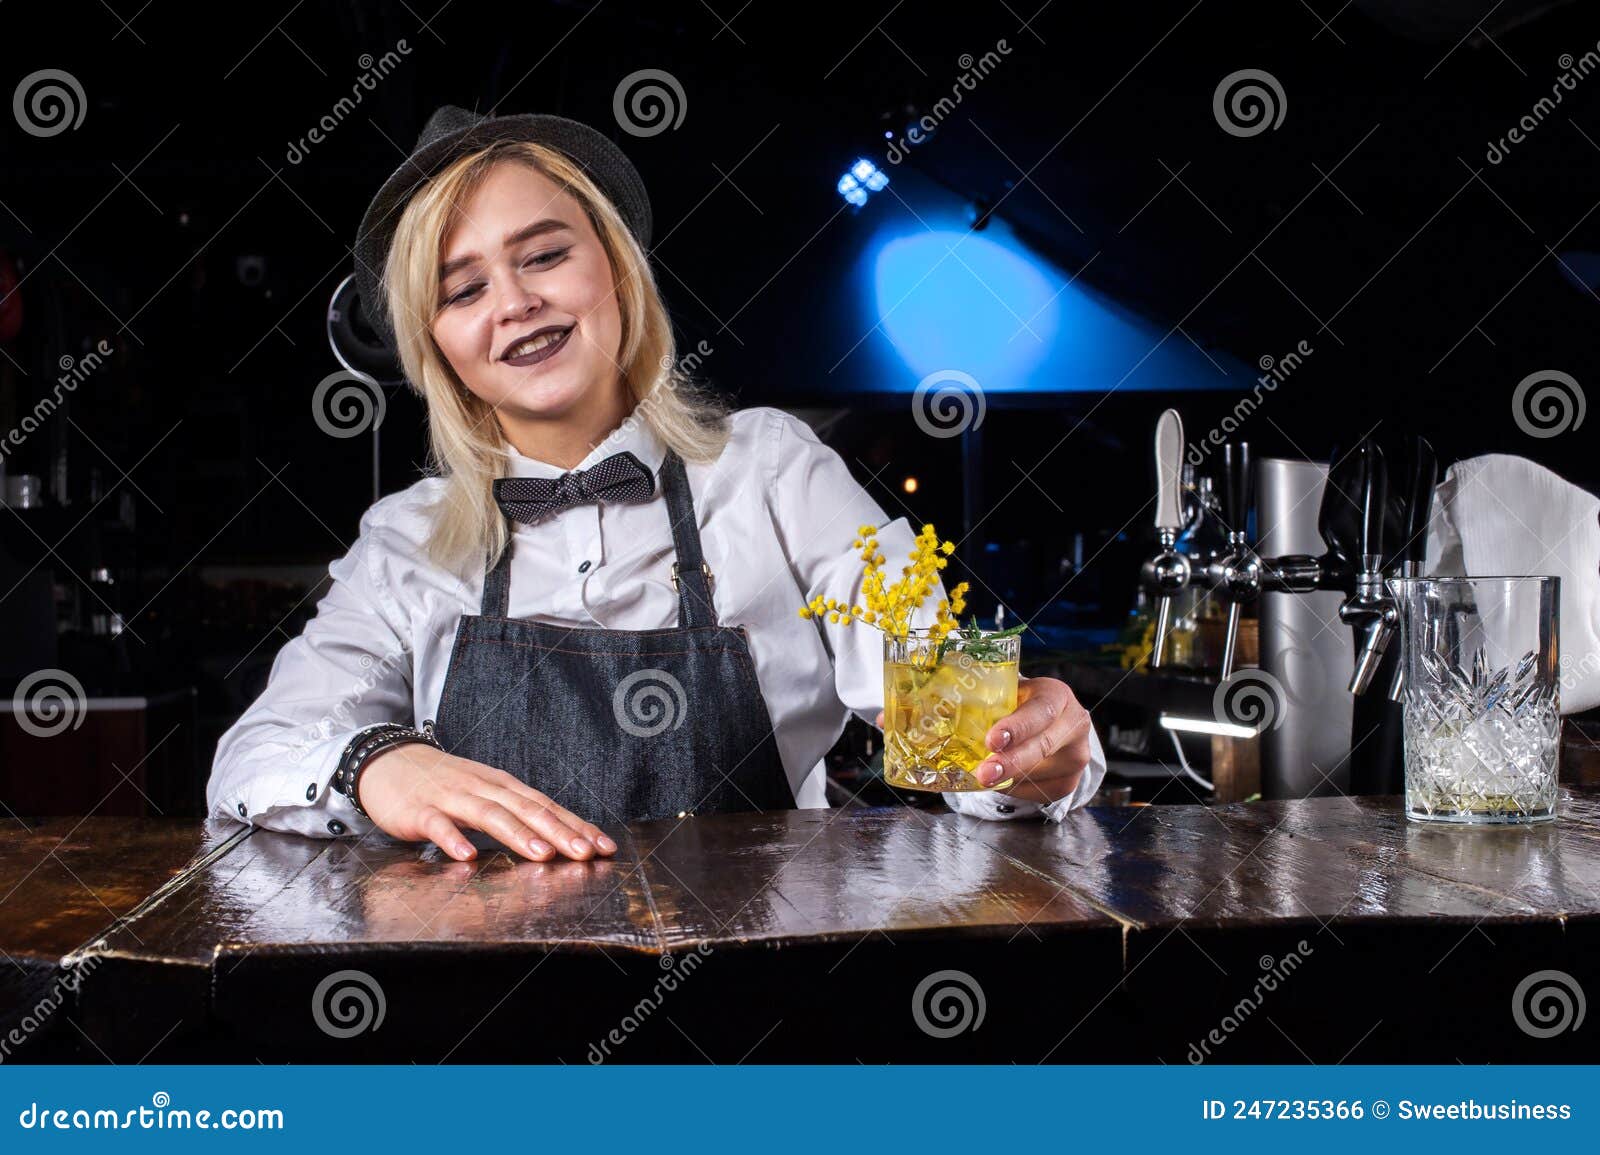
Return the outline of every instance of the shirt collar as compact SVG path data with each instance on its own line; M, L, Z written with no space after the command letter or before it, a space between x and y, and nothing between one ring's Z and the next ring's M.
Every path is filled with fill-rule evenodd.
M633 415L625 420L592 449L575 468L587 470L600 461L622 452L631 452L658 478L666 453L666 446L641 416ZM506 476L530 478L556 478L567 471L542 460L524 455L507 442L505 446Z

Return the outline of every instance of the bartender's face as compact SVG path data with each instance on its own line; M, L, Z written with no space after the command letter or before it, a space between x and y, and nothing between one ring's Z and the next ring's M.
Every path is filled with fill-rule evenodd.
M461 218L444 240L437 312L431 328L436 342L466 387L506 416L555 421L586 407L611 404L610 392L622 388L618 364L621 324L610 265L597 234L579 203L559 184L522 163L498 163L462 209Z

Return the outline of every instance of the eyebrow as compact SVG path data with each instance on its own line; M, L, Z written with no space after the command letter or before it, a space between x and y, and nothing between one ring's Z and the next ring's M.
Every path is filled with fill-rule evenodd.
M571 229L565 222L554 218L546 218L527 225L505 236L502 243L503 247L512 247L536 236L551 232ZM468 253L445 262L440 265L439 276L441 282L454 273L481 260L481 256L476 253Z

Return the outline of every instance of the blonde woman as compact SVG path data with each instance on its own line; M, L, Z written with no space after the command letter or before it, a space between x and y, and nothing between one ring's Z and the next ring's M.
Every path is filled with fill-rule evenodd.
M796 611L817 594L860 597L860 561L849 543L861 523L877 525L883 555L906 557L915 535L903 518L892 522L805 424L774 408L725 412L676 371L673 334L648 263L650 205L636 169L601 132L557 116L486 117L447 105L430 118L411 157L387 180L363 218L355 251L361 295L426 405L435 473L370 507L313 620L277 654L266 689L220 740L207 790L211 811L268 828L324 838L379 829L400 840L431 841L456 860L474 858L473 830L534 861L613 855L622 824L638 819L826 805L822 760L852 712L882 722L881 650L875 630L825 630ZM1060 680L1024 679L1017 710L991 729L983 782L1015 780L1008 790L945 795L952 808L987 818L1058 817L1093 794L1106 768L1087 713Z

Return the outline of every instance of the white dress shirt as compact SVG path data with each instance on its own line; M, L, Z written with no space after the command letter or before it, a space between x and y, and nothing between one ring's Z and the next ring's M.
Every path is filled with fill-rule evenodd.
M776 408L748 408L731 414L731 440L716 463L685 463L720 625L745 626L760 688L775 729L776 743L798 807L827 807L823 760L853 712L870 724L884 704L881 633L859 623L846 627L799 617L798 608L818 594L861 602L861 559L851 544L861 523L874 524L890 577L908 560L916 531L901 517L891 522L834 451L800 420ZM436 718L459 616L481 612L482 567L465 581L425 560L429 509L445 482L428 477L371 505L361 520L358 541L329 567L332 584L305 629L279 651L262 694L220 738L206 792L211 813L277 830L324 837L375 829L330 783L352 732L378 721L422 722ZM539 525L514 526L509 615L577 629L647 630L677 625L679 598L669 579L674 547L659 482L656 496L644 503L576 506ZM943 794L953 810L986 818L1007 819L1040 813L1053 820L1088 801L1105 775L1105 755L1091 728L1091 759L1074 794L1046 806L993 791ZM584 459L581 469L624 449L658 472L666 448L643 421L628 420ZM509 450L507 472L516 477L556 477L563 470ZM941 585L912 622L930 625Z

